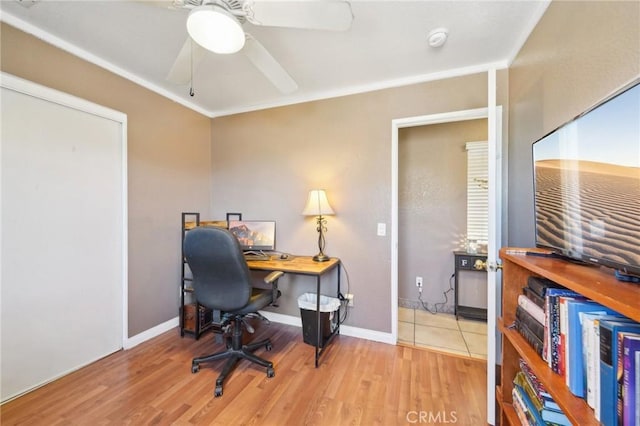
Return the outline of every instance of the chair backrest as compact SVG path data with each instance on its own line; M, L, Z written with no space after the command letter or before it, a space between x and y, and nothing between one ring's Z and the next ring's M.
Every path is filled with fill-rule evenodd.
M214 227L198 227L187 232L184 241L184 254L193 276L193 287L197 301L204 306L213 309L229 312L241 309L249 303L252 291L252 282L250 273L240 245L235 236L226 229Z

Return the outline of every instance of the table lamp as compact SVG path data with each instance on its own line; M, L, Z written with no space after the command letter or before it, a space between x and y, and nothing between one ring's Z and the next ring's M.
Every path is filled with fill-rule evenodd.
M309 191L308 198L302 214L306 216L317 216L317 232L319 233L318 240L319 253L313 257L313 261L320 262L328 261L330 257L324 254L325 239L323 234L327 231L326 224L326 220L322 215L331 215L335 214L328 202L326 194L323 189L315 189Z

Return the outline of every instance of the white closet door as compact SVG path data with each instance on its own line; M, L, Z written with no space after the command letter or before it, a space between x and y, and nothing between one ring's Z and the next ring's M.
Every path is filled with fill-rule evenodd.
M2 204L1 231L1 400L6 400L92 362L122 348L124 324L123 304L126 283L126 116L45 88L44 97L5 86L7 76L3 74L1 125L1 200ZM103 112L120 119L107 118L99 113Z

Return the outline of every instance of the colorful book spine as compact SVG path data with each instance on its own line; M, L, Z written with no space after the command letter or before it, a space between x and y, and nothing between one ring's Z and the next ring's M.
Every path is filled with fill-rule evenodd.
M640 400L638 396L640 392L637 382L640 375L636 361L640 354L640 335L636 334L634 335L628 335L624 337L622 345L623 367L623 381L622 422L623 426L635 426L639 422L640 412Z
M518 318L515 321L515 328L519 333L528 343L536 352L538 355L542 356L543 346L543 342L522 322Z
M558 369L557 373L566 378L567 370L566 365L567 367L568 339L568 328L567 330L568 318L567 304L571 297L562 296L559 300L559 326L560 330L559 334L558 353L558 361L557 363Z
M545 336L544 346L546 350L547 362L552 371L558 373L558 362L560 339L560 322L559 299L562 296L579 296L576 292L562 288L548 288L545 296L547 310L545 312L545 326L548 328Z
M525 296L522 294L518 296L518 305L522 307L526 311L541 324L545 324L545 317L543 308L538 306Z
M579 315L580 320L583 346L583 357L582 361L584 365L584 372L585 394L584 398L587 402L589 406L593 408L593 388L592 390L593 382L593 356L591 338L590 329L593 323L593 314L586 312L581 312Z
M617 415L617 403L618 395L617 388L618 382L616 377L618 361L618 333L623 332L640 332L640 324L631 321L616 321L604 320L600 322L600 422L606 426L616 426L618 418Z
M546 389L543 384L539 381L537 377L533 372L529 365L522 359L520 359L519 362L520 369L526 376L530 381L535 389L537 394L546 399L551 399L551 396Z
M559 406L546 391L541 392L537 389L544 387L537 381L537 378L531 373L527 373L522 370L518 373L522 373L525 383L518 383L525 389L536 406L539 407L541 412L545 410L562 412Z
M574 299L567 302L567 342L565 355L565 359L567 367L566 374L566 383L572 393L577 396L583 398L587 397L586 384L586 370L585 355L588 349L584 343L582 326L580 318L580 314L586 312L590 312L603 315L613 314L613 311L599 304L589 300L584 300Z
M572 426L572 424L566 415L562 412L551 410L542 410L541 415L542 419L548 425Z
M519 305L516 309L516 318L522 322L542 341L544 338L544 324L539 322L532 316L526 310Z
M520 421L521 425L528 425L529 421L527 417L526 409L520 397L516 388L514 387L512 391L512 405Z
M585 390L586 394L585 398L589 406L595 410L596 419L599 419L599 409L595 406L599 405L599 396L598 392L599 388L600 379L599 336L599 321L602 319L614 319L622 317L618 314L604 315L600 313L584 312L579 313L582 330L584 367L585 377Z
M525 372L521 370L516 375L514 379L514 384L516 385L526 393L526 397L528 397L529 404L527 407L527 400L523 397L519 397L525 404L525 412L530 409L535 409L542 420L548 422L559 425L571 425L565 414L556 406L556 408L552 408L544 402L546 401L536 390L535 386L531 382ZM535 415L529 417L535 419Z
M635 387L636 391L635 398L635 426L640 426L640 352L636 352L635 357Z
M520 386L527 394L531 400L537 411L541 411L544 407L543 403L537 396L535 391L527 380L524 372L520 371L516 374L514 379L514 383Z
M527 411L527 417L529 420L529 424L540 426L546 426L546 424L542 418L540 412L535 409L535 406L524 390L518 384L514 384L514 388L517 389L517 392Z
M545 297L549 288L565 288L558 284L548 279L534 276L530 276L527 281L527 286L541 297Z
M544 309L544 306L545 302L544 297L538 294L530 288L528 287L524 287L523 290L523 294L541 308Z
M543 348L542 357L548 364L550 368L552 364L551 357L552 349L551 344L551 326L549 312L549 300L547 296L551 293L550 290L557 291L574 293L569 290L554 282L548 279L534 276L530 276L527 281L526 292L529 293L534 293L545 301L544 303L538 304L542 309L544 313L544 321L539 321L545 325L546 334L543 340Z
M594 416L599 422L601 418L601 382L602 378L601 371L601 367L602 363L600 358L601 354L600 341L600 322L606 320L623 321L630 322L631 320L625 317L619 317L612 318L604 317L596 318L593 325L594 329L594 355L596 359L595 367L595 401Z
M625 338L635 336L640 337L640 334L632 332L619 332L617 335L617 365L614 366L614 371L616 378L616 390L617 397L615 411L616 409L617 423L619 425L623 425L623 421L624 401L625 397L624 392L624 342Z

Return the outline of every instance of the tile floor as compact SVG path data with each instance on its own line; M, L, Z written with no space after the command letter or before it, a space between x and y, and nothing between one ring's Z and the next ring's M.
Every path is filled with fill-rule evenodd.
M410 344L419 347L428 348L444 352L475 358L486 359L487 355L487 327L486 322L462 319L456 320L455 315L439 313L432 314L424 310L399 307L398 343Z

